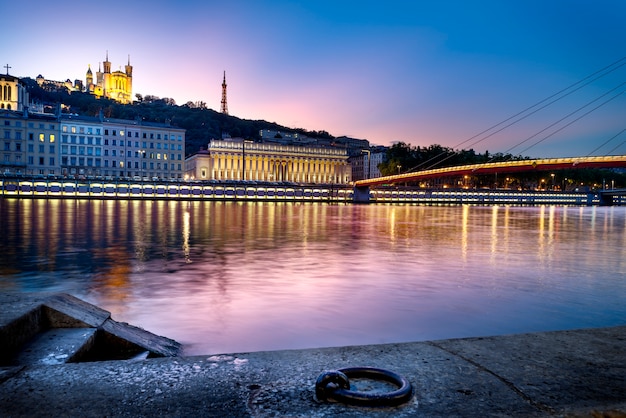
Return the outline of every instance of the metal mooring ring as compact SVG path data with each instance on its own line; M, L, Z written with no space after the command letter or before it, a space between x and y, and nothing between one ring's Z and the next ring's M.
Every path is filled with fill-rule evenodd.
M345 368L334 371L328 371L321 374L316 381L316 397L319 401L334 400L353 405L364 406L396 406L406 402L412 397L412 387L409 381L403 377L393 372L383 369L368 367L355 367L351 368ZM350 390L350 384L348 378L365 378L375 380L382 380L393 384L399 387L397 390L389 392L360 392Z

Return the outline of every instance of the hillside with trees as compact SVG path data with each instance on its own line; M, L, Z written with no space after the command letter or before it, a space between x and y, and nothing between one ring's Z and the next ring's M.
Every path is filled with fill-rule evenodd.
M323 139L334 139L327 131L307 131L303 129L293 129L282 126L277 123L260 120L247 120L224 114L208 108L204 102L188 102L180 107L172 98L161 98L151 95L143 96L137 93L135 102L130 105L124 105L105 98L98 99L89 93L75 92L69 93L65 90L48 91L40 87L35 80L28 78L23 78L30 95L31 101L43 104L47 112L54 113L59 103L63 103L62 112L89 116L97 116L102 111L104 117L133 120L137 118L150 122L167 123L186 130L186 155L194 154L202 148L206 146L211 139L221 138L223 132L235 137L258 140L260 130L294 131L312 137Z

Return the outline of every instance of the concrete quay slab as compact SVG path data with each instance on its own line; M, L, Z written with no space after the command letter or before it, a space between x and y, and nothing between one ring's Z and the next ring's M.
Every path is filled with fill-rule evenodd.
M40 416L117 416L290 417L552 417L626 417L626 326L608 328L410 343L183 357L157 358L138 361L108 361L44 366L32 365L0 369L0 417ZM412 399L401 406L376 408L350 406L335 402L319 402L314 399L314 386L317 378L323 371L356 366L369 366L387 369L406 377L415 389Z

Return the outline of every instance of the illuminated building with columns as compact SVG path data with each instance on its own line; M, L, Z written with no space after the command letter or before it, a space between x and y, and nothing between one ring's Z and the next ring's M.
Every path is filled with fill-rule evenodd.
M133 68L130 63L130 55L127 64L124 68L124 71L111 71L111 63L109 59L107 50L106 59L102 64L104 71L98 70L96 73L96 80L94 81L90 65L86 74L86 90L97 97L104 97L109 98L123 104L127 104L132 103L132 76Z
M348 162L348 156L346 148L323 147L311 145L303 146L287 145L272 143L261 143L244 140L240 138L222 140L211 140L206 149L187 158L185 166L185 178L195 180L242 181L290 182L301 183L328 184L348 184L351 180L351 168Z

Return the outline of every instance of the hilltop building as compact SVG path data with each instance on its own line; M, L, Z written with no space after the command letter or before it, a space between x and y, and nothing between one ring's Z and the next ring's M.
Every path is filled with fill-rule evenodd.
M104 72L99 69L96 73L96 79L94 80L92 71L89 65L86 75L85 91L98 97L105 97L116 101L123 104L128 104L132 103L132 80L133 68L130 63L130 55L128 58L128 62L125 67L125 71L111 71L111 64L107 52L105 61L102 63Z
M65 90L70 93L75 91L80 92L87 92L99 98L104 97L118 102L124 104L128 104L132 103L132 89L133 67L130 63L130 56L128 62L123 71L111 71L112 66L107 53L105 60L96 72L95 79L90 64L87 70L84 83L80 79L73 82L69 79L62 81L47 80L41 74L37 76L36 81L39 86L49 91Z

